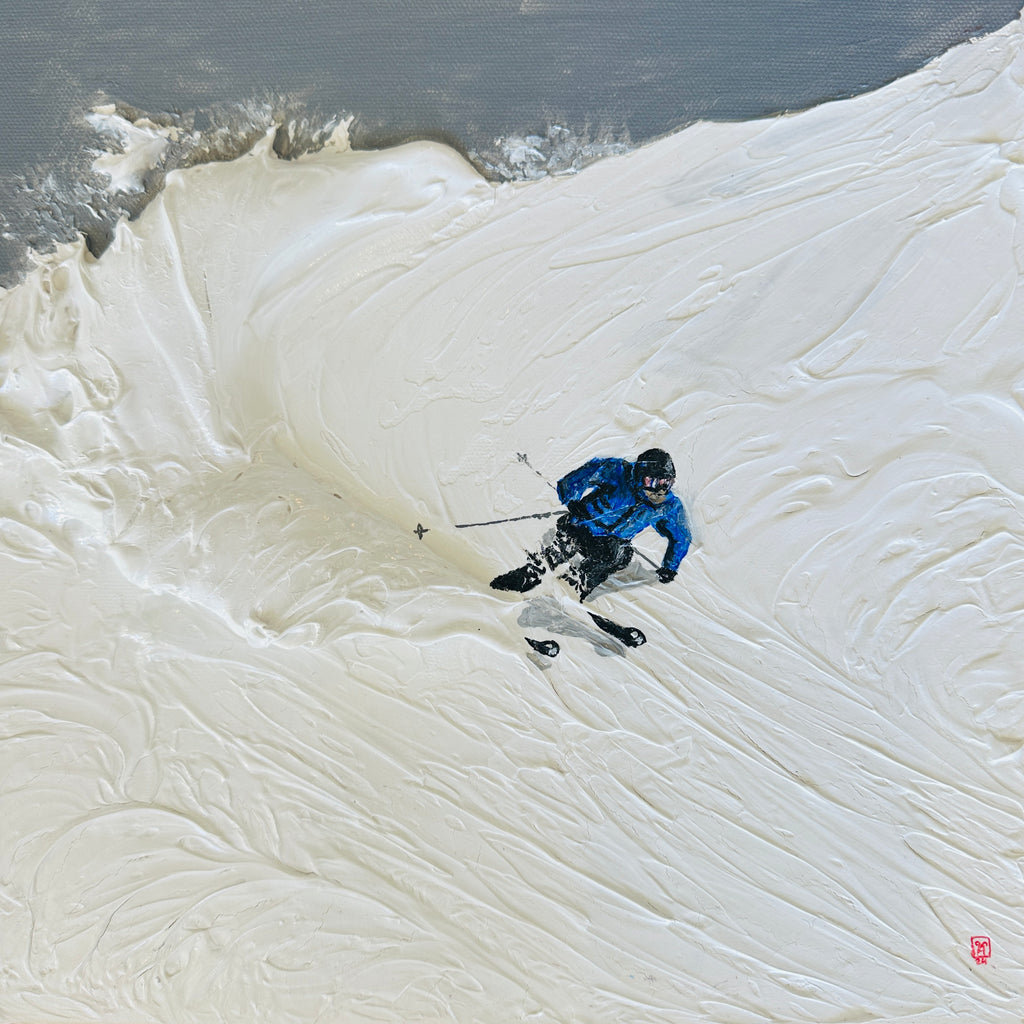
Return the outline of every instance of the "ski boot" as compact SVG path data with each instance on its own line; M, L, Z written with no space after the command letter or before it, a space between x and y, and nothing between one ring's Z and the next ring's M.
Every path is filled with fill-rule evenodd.
M536 587L541 581L545 572L543 564L538 556L532 554L528 555L529 560L525 565L508 571L495 577L490 583L491 589L524 593Z

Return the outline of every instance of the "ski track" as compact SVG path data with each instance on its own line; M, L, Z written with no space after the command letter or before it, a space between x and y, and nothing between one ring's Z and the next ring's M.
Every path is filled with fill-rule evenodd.
M277 161L268 150L181 173L97 263L70 246L0 299L0 709L0 909L0 1016L4 1019L684 1022L1005 1022L1022 1016L1020 614L1024 601L1020 276L1022 37L1017 23L871 95L763 123L701 126L563 179L492 187L447 149L429 144ZM594 454L631 456L654 442L674 453L697 543L668 587L640 563L580 608L551 580L526 602L489 591L486 581L538 544L544 521L457 531L452 524L553 508L551 481ZM591 625L586 608L645 631L649 643L627 651ZM534 655L522 635L559 639L557 659ZM991 935L993 961L974 965L969 937Z

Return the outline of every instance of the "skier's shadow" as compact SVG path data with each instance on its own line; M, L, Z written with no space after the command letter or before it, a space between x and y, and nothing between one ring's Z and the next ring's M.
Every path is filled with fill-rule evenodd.
M595 627L588 626L564 612L556 599L548 596L530 598L518 616L518 625L528 629L542 628L559 635L580 638L590 643L597 654L605 657L614 656L623 657L627 651L624 646Z
M595 592L611 594L640 587L651 587L659 584L657 573L653 570L640 565L635 559L630 566L605 580Z

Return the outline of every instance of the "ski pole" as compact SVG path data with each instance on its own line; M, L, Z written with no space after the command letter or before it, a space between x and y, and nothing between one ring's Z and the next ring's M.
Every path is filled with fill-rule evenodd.
M563 514L565 510L559 509L553 511L517 516L501 519L483 522L455 524L455 528L467 528L501 524L505 523L530 519L542 519Z

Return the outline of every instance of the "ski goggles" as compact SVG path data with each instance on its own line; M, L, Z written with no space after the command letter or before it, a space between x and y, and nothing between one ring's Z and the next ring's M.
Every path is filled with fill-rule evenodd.
M641 485L643 490L648 492L664 494L670 490L675 480L669 477L658 477L646 476L642 478Z

